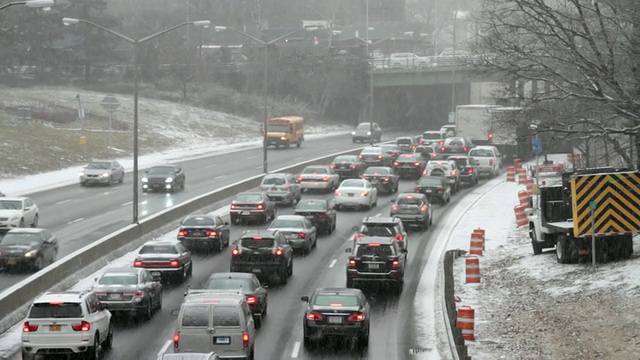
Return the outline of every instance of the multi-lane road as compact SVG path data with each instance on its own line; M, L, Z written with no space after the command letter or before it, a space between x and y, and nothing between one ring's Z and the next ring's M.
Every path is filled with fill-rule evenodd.
M362 352L354 352L347 343L309 352L302 345L302 317L305 305L299 298L319 287L343 287L345 283L346 248L351 246L354 225L358 225L364 216L388 216L392 195L381 195L377 207L368 211L339 211L336 231L332 235L319 238L318 247L305 257L297 256L294 261L294 274L287 285L269 287L269 313L256 338L256 359L404 359L409 358L410 349L415 348L413 308L414 294L423 268L434 244L437 240L430 236L458 199L470 190L463 190L446 206L436 205L434 226L426 232L409 232L409 254L404 291L400 297L374 288L365 290L372 305L370 346ZM129 223L131 215L131 177L123 185L110 188L83 188L72 186L30 195L41 207L41 226L52 229L61 240L60 257L65 255ZM197 289L213 272L229 271L230 254L228 250L220 254L210 255L195 255L193 276L183 285L166 287L164 293L163 309L147 322L123 318L116 321L114 348L102 354L104 359L156 359L159 352L170 351L175 319L170 311L180 307L187 284ZM140 210L143 217L203 193L260 173L262 166L260 148L240 152L181 162L187 176L187 190L174 194L142 194ZM331 144L331 152L355 148L347 135L334 138L306 142L302 149L270 151L270 168L274 169L327 154L327 144ZM0 275L2 285L14 282L21 275ZM233 225L231 238L236 238L247 227ZM413 181L401 181L400 191L410 191L413 187ZM304 197L328 198L333 194L303 194ZM292 208L279 209L279 214L292 213Z

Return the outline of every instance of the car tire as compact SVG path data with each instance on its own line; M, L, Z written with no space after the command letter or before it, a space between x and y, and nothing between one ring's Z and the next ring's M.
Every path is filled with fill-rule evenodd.
M33 360L35 359L35 355L32 355L27 352L23 350L21 352L21 356L22 360Z
M90 360L98 360L99 358L99 350L100 346L99 335L97 332L95 335L94 341L94 345L93 346L88 348L87 350L85 359Z
M396 294L398 295L402 293L403 289L403 281L400 281L395 284L394 285L394 289L393 289L395 293Z
M348 288L352 288L356 287L353 285L355 285L353 280L347 279L346 282L346 287Z
M147 321L151 320L151 319L153 315L153 306L152 301L150 298L149 300L144 308L139 314L142 319Z
M279 273L280 283L281 285L285 285L288 283L289 271L288 267L284 267L280 269Z
M542 248L541 244L537 241L537 236L535 230L535 228L531 228L530 231L530 235L533 252L534 255L540 255L542 252Z
M108 349L112 348L113 342L113 330L111 324L109 324L109 327L107 336L105 340L102 344L102 348L107 349Z
M369 341L369 329L367 329L366 333L359 336L358 339L358 348L360 349L364 349L368 347Z
M43 257L42 256L38 256L34 261L32 268L33 272L37 272L44 268L45 266L45 262Z
M309 350L313 350L315 347L316 343L308 337L304 337L303 340L303 345L305 349Z
M186 269L184 268L178 273L180 274L175 275L175 281L180 284L183 283L186 277Z
M160 311L162 309L163 303L163 291L161 291L159 297L158 302L156 307L156 311Z
M256 330L260 329L262 325L262 315L255 315L253 316L254 322L254 326Z
M288 267L287 273L287 277L288 275L289 277L293 275L293 261L291 261Z
M193 274L193 262L190 262L190 265L188 269L186 275L188 276L186 277L191 277Z
M37 228L39 219L39 215L37 213L34 217L33 221L31 225L32 226L30 227Z
M20 221L19 226L20 228L24 228L25 226L25 222L23 217Z
M123 174L125 173L123 173L119 181L119 184L123 184L125 175Z

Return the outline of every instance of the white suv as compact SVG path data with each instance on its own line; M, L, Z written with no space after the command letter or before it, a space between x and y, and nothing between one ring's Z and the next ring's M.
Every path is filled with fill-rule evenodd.
M498 149L494 146L476 146L469 151L468 155L476 160L478 167L479 175L484 175L492 177L499 175L502 164L502 157Z
M48 292L36 299L29 308L27 319L23 325L21 338L22 346L22 359L35 359L37 355L55 354L82 355L84 359L96 360L99 356L100 347L109 349L112 345L113 335L111 323L111 313L107 310L105 305L100 303L94 293L89 291L80 292L76 291L56 292L58 293Z

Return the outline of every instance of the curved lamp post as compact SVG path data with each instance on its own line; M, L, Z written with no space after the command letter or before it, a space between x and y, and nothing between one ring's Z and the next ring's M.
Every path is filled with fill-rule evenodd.
M249 34L234 28L223 26L215 26L214 29L216 32L227 31L227 30L235 32L254 41L264 47L264 76L263 99L263 118L263 173L268 173L268 160L267 149L268 145L267 140L268 108L268 47L273 44L292 35L305 31L314 31L318 29L317 27L310 27L293 31L267 42L257 38Z
M21 1L16 1L0 5L0 10L13 6L20 5L25 5L32 8L48 8L54 5L55 4L53 0L25 0Z
M205 27L210 25L210 21L206 20L202 21L191 21L182 23L142 38L138 39L131 38L93 22L87 20L72 18L63 18L63 25L74 25L82 23L98 28L133 45L134 49L134 108L133 131L133 224L138 222L138 157L139 153L138 144L138 76L139 55L138 46L148 41L178 28L188 25L200 26Z

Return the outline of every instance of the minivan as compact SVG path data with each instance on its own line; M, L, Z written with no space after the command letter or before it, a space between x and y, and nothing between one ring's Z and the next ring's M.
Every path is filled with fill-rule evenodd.
M170 353L160 354L157 360L219 360L219 358L213 351L208 353Z
M174 353L207 352L215 352L220 358L234 358L251 360L254 356L254 349L255 327L253 317L242 293L238 291L208 291L204 293L188 294L180 308L175 310L171 313L178 316L173 341Z

